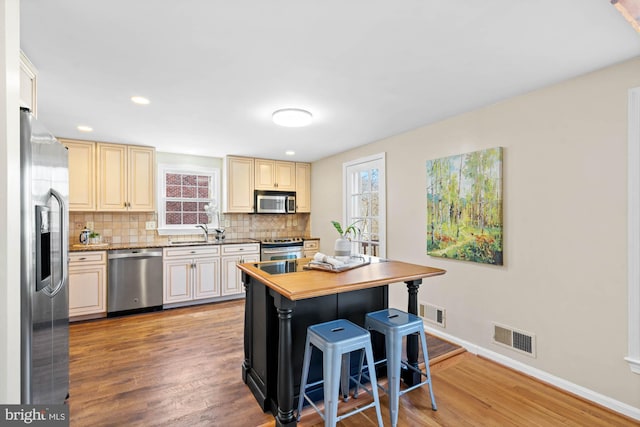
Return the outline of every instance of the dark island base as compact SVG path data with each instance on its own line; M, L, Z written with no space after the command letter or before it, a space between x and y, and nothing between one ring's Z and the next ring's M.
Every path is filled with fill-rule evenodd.
M292 382L296 407L299 388L307 326L341 318L349 320L363 327L366 313L382 309L388 307L388 287L384 286L296 301L280 301L278 293L274 297L267 286L245 274L244 276L246 291L245 326L245 359L242 370L242 377L263 410L270 411L277 417L278 399L277 395L278 365L278 347L282 344L279 339L280 316L290 320L291 330L291 348L288 362L292 365ZM312 357L308 383L319 381L322 377L322 353L315 350ZM384 357L384 337L372 335L375 359ZM358 357L351 359L351 371L357 372ZM322 391L319 386L313 398L322 399ZM281 308L284 304L288 306L288 311ZM281 415L280 419L289 419ZM293 407L288 404L280 406Z

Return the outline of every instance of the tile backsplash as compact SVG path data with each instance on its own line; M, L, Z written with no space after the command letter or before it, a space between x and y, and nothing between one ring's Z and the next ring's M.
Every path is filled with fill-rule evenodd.
M101 234L103 243L165 243L170 239L174 241L185 240L191 240L202 236L202 232L194 230L192 235L159 236L155 230L145 230L147 221L157 221L157 214L153 212L124 213L116 212L69 212L70 244L78 243L80 233L88 222L93 222L93 231ZM224 225L226 238L231 239L251 238L261 240L266 238L285 237L310 237L310 213L299 213L290 215L276 214L221 214L221 221Z

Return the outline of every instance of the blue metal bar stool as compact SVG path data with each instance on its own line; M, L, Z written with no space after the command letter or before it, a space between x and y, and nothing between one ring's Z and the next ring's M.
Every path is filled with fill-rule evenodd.
M305 399L323 418L325 427L335 426L338 421L375 406L379 426L383 425L377 388L372 347L369 331L358 326L347 320L341 319L327 322L308 327L305 348L299 398L297 419L299 420ZM367 390L363 385L358 383L355 377L350 375L350 371L346 373L349 381L356 382L356 386L362 385L365 390L373 396L374 401L366 406L348 412L338 417L339 388L341 381L341 368L344 354L348 354L357 350L364 352L361 356L360 371L362 370L362 364L365 353L370 375L371 391ZM311 355L314 346L323 352L323 380L311 384L307 384ZM307 394L307 388L315 386L324 382L324 415Z
M427 348L426 338L422 319L416 315L392 308L366 314L365 329L379 332L385 336L386 359L375 362L376 365L387 361L388 390L380 386L389 396L389 402L391 421L393 427L397 426L399 400L400 396L418 387L428 384L432 408L435 412L437 408L432 387ZM402 360L402 337L415 333L419 333L425 366L424 372ZM401 367L414 371L425 377L425 380L401 391L400 386ZM355 397L357 395L359 379L356 383Z

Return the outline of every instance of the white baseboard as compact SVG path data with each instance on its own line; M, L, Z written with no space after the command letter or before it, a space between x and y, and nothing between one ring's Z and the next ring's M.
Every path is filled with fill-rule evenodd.
M512 369L523 373L568 392L595 403L626 416L640 421L640 409L614 399L551 374L490 350L448 334L436 328L431 327L425 324L425 331L433 335L461 346L471 353L481 356Z

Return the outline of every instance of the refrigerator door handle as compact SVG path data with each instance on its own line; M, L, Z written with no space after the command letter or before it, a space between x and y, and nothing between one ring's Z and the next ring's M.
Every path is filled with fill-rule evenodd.
M68 238L67 233L67 229L66 207L64 198L60 193L53 189L50 189L51 196L53 196L58 202L60 213L59 217L60 219L60 228L61 232L60 243L60 257L61 277L59 283L49 291L47 288L43 290L51 299L61 291L67 279L66 265L65 263L68 257L67 250Z

